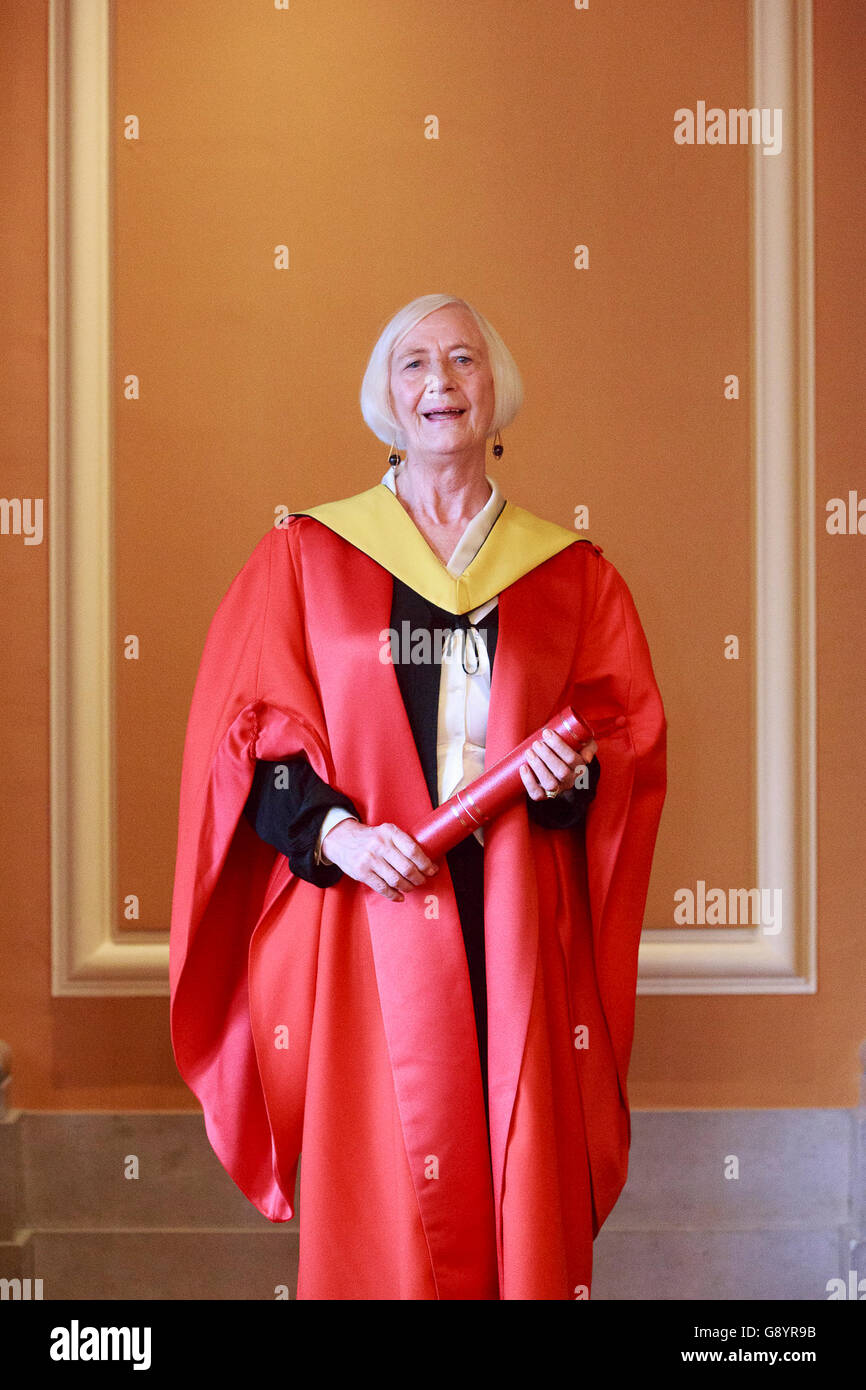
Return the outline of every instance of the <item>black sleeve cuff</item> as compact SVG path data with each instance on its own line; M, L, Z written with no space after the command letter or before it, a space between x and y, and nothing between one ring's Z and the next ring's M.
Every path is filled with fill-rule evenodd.
M325 783L314 771L305 757L300 756L275 762L257 760L252 787L243 813L261 839L286 856L293 874L319 887L330 887L338 881L343 872L336 866L316 863L316 850L323 820L331 808L341 807L360 819L359 814L351 800Z
M547 829L565 829L574 827L582 823L595 796L600 774L600 765L597 755L588 765L588 787L575 787L570 797L561 796L535 801L527 795L527 803L531 820Z

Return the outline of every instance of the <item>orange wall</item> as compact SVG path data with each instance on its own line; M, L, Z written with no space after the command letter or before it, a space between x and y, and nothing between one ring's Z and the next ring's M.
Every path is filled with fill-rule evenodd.
M423 283L404 281L378 263L364 272L364 228L340 226L339 199L316 211L302 206L304 168L282 171L298 244L314 254L330 234L339 248L341 277L358 277L349 348L330 377L332 322L352 302L341 283L292 336L292 301L273 317L274 362L259 418L238 420L226 387L245 366L215 351L207 414L167 441L166 422L184 417L183 335L224 332L226 315L245 323L248 305L214 296L214 278L231 283L225 243L243 224L246 169L221 168L215 186L237 188L237 209L229 232L216 217L202 224L202 261L178 262L175 239L155 237L160 147L197 116L203 123L192 144L225 161L217 111L203 112L194 72L138 150L137 176L119 169L118 350L158 382L161 403L175 390L174 414L117 415L120 618L126 631L170 629L163 658L183 667L174 701L182 709L208 614L280 501L302 506L367 485L385 456L357 417L323 428L331 393L354 404L366 353L384 316L415 293L453 285L491 312L527 375L528 403L512 432L501 476L516 500L560 521L592 481L593 533L633 586L648 629L672 720L672 798L660 848L669 857L687 823L682 809L699 780L680 665L711 672L699 691L704 703L724 695L697 636L687 658L652 614L662 611L664 566L700 551L706 558L705 604L698 615L744 632L743 569L717 583L726 548L742 557L745 412L735 419L695 398L694 362L671 381L670 335L688 332L687 315L667 324L658 286L684 274L732 306L731 328L710 344L714 365L748 349L736 337L744 305L739 259L744 183L704 183L706 255L695 240L683 269L667 245L636 243L641 208L630 208L627 278L637 299L606 305L602 289L588 289L587 321L613 320L608 359L584 361L576 384L566 362L553 366L540 328L556 321L561 295L552 266L536 322L520 316L503 269L481 273L467 248L442 246L427 256ZM816 996L640 998L630 1089L637 1108L850 1105L857 1099L857 1047L864 1034L864 972L857 872L864 857L859 815L866 754L851 734L865 703L862 601L866 539L825 536L823 502L852 488L865 417L858 377L864 322L854 202L864 179L855 118L866 17L858 0L821 0L815 19L818 441L817 534L819 651L819 992ZM47 550L0 536L4 665L0 674L3 821L0 1034L13 1047L15 1104L33 1108L145 1108L195 1105L175 1073L167 1033L167 1000L52 1000L49 985ZM47 483L46 66L47 4L20 2L0 8L0 136L9 197L1 250L8 287L2 304L5 370L0 387L4 495L47 497L47 528L53 525ZM720 78L718 42L662 53L645 5L635 4L595 80L616 104L609 70L637 25L643 59L629 89L653 94L646 75L677 61L700 73L696 88L726 104L744 60L736 48ZM188 611L171 624L170 584L135 614L136 576L177 555L191 526L206 564ZM154 9L119 5L128 83L170 37L170 24L153 24ZM602 257L616 239L618 193L640 168L594 169L591 137L580 168L589 181L606 174L611 202L586 234ZM698 526L701 500L681 460L702 427L717 442L699 455L715 484L730 480L729 512L715 504ZM154 262L154 281L178 275L164 295L190 312L173 323L150 301L136 302L135 254ZM414 229L407 209L389 199L388 180L371 190L370 229L385 225L395 251ZM517 128L501 139L479 206L505 207ZM616 381L615 339L634 311L649 336L635 345L642 365ZM163 720L164 795L174 780L182 727L175 711ZM540 111L546 81L569 76L562 58L538 53L533 91ZM127 752L125 822L134 826L130 790L142 775L144 744ZM641 506L662 496L682 499L641 536ZM146 697L121 689L120 725L149 714ZM560 471L543 496L522 461L532 456ZM520 214L525 233L557 210L553 199ZM162 513L148 509L148 459L159 471ZM306 89L286 83L287 121L300 116ZM706 604L723 589L732 598L738 626ZM256 479L230 529L237 479ZM298 380L314 383L311 410L288 390ZM375 117L379 89L366 93L360 128ZM735 238L735 252L712 259L723 228ZM732 8L709 3L702 13L719 28ZM477 77L502 89L511 73L503 67ZM122 93L133 111L148 101L144 87ZM624 418L645 421L645 439L624 432ZM733 865L741 849L731 828L723 835ZM480 98L470 118L481 140L485 114ZM151 895L167 882L164 848ZM242 388L247 410L259 380L251 375ZM619 390L641 393L620 412ZM245 66L239 47L220 58ZM447 91L441 102L459 108L459 93ZM203 7L166 6L164 17ZM293 293L316 294L301 278ZM352 74L334 71L343 91ZM558 402L550 423L544 400ZM567 466L578 482L561 482Z
M117 662L118 856L121 893L138 895L141 917L118 930L162 930L169 916L177 776L190 691L204 631L220 595L281 503L297 507L361 491L382 476L385 453L362 423L356 399L365 360L384 318L424 287L457 286L498 324L526 377L526 399L493 472L509 497L571 528L576 504L589 506L588 531L627 578L644 619L669 718L671 757L676 765L655 861L646 923L670 926L674 891L699 877L717 885L755 882L749 777L720 775L710 727L723 745L750 736L751 687L748 228L747 148L683 149L672 140L672 112L694 86L736 106L746 83L745 0L708 0L684 15L678 0L611 9L600 20L554 3L527 10L523 0L473 0L472 9L454 4L464 42L455 50L449 28L390 23L385 39L372 14L395 15L392 0L342 0L285 12L198 0L154 7L116 0L114 45L114 247L116 652L131 632L141 640L141 659ZM742 399L725 401L721 381L729 370L741 376ZM731 631L741 638L742 660L724 661L721 640ZM575 271L572 247L580 240L590 247L590 270ZM633 64L633 48L664 53L665 63ZM125 374L140 376L140 399L120 397ZM439 141L424 139L422 120L431 111L440 121ZM289 247L289 270L273 269L272 247ZM141 122L138 140L123 136L130 112ZM492 78L478 91L480 53ZM503 75L521 71L520 92ZM661 194L645 183L651 167Z

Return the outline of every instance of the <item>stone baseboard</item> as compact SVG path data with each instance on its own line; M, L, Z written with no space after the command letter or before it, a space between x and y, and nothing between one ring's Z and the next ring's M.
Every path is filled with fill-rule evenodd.
M201 1115L195 1112L99 1113L16 1112L0 1121L0 1280L40 1279L43 1299L267 1299L296 1295L298 1221L276 1225L267 1221L235 1187L209 1147ZM866 1195L863 1190L864 1114L858 1110L778 1110L757 1111L635 1112L627 1187L595 1244L594 1300L760 1299L823 1300L831 1279L866 1278Z

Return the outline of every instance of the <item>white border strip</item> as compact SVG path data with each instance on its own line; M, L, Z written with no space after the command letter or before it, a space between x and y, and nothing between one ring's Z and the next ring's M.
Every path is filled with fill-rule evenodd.
M52 991L54 995L165 995L168 991L168 933L116 932L121 909L116 875L115 817L112 502L110 0L51 0L49 77L50 477L53 523L49 528L51 612ZM752 89L750 105L783 108L784 151L769 158L752 149L753 458L755 467L756 816L759 886L782 888L785 926L776 938L754 929L665 929L645 934L640 953L640 994L797 993L815 990L816 924L815 908L814 419L811 0L751 0Z
M114 666L112 539L111 375L110 16L108 0L52 0L50 17L49 98L50 490L53 520L50 527L52 942L52 994L166 994L168 949L165 933L117 934L112 927L120 915L115 866Z
M755 800L757 886L782 890L783 928L775 937L754 929L654 931L642 939L639 993L812 993L816 988L815 584L814 499L814 238L812 132L812 0L751 0L750 28L752 89L749 106L783 109L783 152L766 157L759 146L751 146L752 457L753 467Z

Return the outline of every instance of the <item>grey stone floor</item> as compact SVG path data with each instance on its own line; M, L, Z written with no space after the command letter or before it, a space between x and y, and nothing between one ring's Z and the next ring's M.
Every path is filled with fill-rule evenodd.
M41 1278L44 1299L270 1299L295 1295L298 1239L297 1222L275 1227L259 1214L235 1187L212 1153L198 1113L78 1113L14 1112L0 1123L0 1278ZM864 1125L862 1112L842 1110L635 1112L629 1182L595 1245L594 1300L760 1299L823 1300L833 1279L865 1278L863 1167Z

